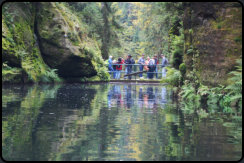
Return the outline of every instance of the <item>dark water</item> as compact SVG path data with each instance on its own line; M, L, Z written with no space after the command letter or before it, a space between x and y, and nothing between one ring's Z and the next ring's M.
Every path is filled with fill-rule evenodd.
M165 160L239 160L242 155L242 126L241 119L234 119L231 117L216 115L205 118L200 118L196 115L190 115L182 113L179 108L179 105L171 100L170 91L163 86L155 85L107 84L92 85L70 84L65 85L18 86L3 86L2 93L2 157L6 160L63 160L67 161L84 160Z

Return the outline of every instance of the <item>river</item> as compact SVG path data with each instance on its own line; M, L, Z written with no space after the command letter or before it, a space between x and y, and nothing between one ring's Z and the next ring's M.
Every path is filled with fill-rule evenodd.
M109 83L105 84L73 84L39 85L7 85L2 87L2 157L8 161L16 160L31 161L75 161L86 160L113 161L117 160L126 161L140 161L197 160L205 161L228 160L236 161L240 159L242 155L242 120L237 118L233 119L221 113L202 118L194 114L184 114L181 110L180 105L171 98L171 90L161 85Z

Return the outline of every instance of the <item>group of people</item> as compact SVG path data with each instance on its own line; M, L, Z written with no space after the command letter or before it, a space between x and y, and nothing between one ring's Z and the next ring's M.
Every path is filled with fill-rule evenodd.
M112 60L112 56L109 57L108 62L108 69L111 76L112 71L113 73L113 78L116 79L120 79L120 76L122 68L122 64L125 64L125 70L126 74L130 74L132 71L132 65L136 63L135 62L131 55L128 55L125 61L123 58L119 57L117 61L116 60ZM142 72L144 70L148 71L147 72L147 77L148 79L152 79L154 75L154 73L156 74L156 78L158 78L158 71L159 59L157 55L150 59L150 57L147 57L147 59L144 59L145 55L143 53L142 56L138 61L138 64L140 64L139 69L140 72ZM162 77L166 77L166 71L165 67L167 66L168 62L167 58L162 54L161 56L162 58L161 67L162 65ZM139 77L142 78L144 78L143 77L142 73L140 73L139 72ZM128 79L131 79L131 76L128 76Z
M151 60L150 57L147 57L146 61L144 58L145 55L143 53L142 56L138 61L138 64L141 64L139 68L141 72L142 71L145 69L147 72L147 77L148 79L152 79L154 75L154 73L156 74L156 78L158 78L158 71L159 59L157 55L155 55ZM165 67L166 67L168 63L168 59L162 54L161 53L162 63L161 61L162 71L162 77L166 77L166 71ZM140 78L144 78L142 76L142 73L140 73L139 76Z
M112 56L109 57L108 62L108 67L110 75L111 75L112 71L113 73L113 78L116 79L120 79L120 76L122 68L122 64L126 64L125 67L126 74L130 74L132 71L132 65L136 63L135 62L131 55L128 55L125 61L122 57L119 57L117 61L116 60L112 60ZM131 76L129 76L129 79L131 79Z

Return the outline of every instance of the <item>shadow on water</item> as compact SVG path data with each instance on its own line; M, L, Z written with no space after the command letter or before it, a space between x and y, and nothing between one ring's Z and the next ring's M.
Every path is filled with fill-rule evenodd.
M31 160L35 161L56 160L68 161L89 160L154 160L158 161L177 160L240 160L242 152L242 126L241 121L232 121L220 116L215 116L204 118L200 118L196 115L188 115L181 112L179 105L171 100L171 91L160 85L126 84L67 84L63 85L45 85L23 86L3 86L2 91L2 155L5 160Z

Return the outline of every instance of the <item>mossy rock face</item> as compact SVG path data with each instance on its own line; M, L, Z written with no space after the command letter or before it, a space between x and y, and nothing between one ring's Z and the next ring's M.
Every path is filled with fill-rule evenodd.
M39 3L38 7L38 11L36 19L36 26L39 39L40 47L44 61L52 68L58 69L58 74L62 77L66 78L73 77L90 77L96 75L96 71L94 67L91 62L91 57L87 56L79 50L82 45L82 39L81 41L78 34L74 34L75 23L71 25L70 19L70 15L60 9L60 4L43 2L44 3Z
M193 55L187 54L187 50L193 47L195 51L194 52L198 51L199 55L196 59L195 66L197 71L197 75L203 84L211 85L226 84L228 73L235 68L236 64L236 60L242 56L242 35L242 8L240 3L236 2L213 2L201 3L196 2L190 4L192 5L186 7L184 15L184 23L185 45L184 60L187 70L188 74L192 68L192 59Z
M23 12L19 3L8 3L8 2L3 4L2 9L3 10L2 15L2 62L7 62L9 66L21 68L21 58L17 55L17 51L19 46L26 46L27 50L30 45L29 42L33 40L27 40L32 33L31 31L28 31L28 28L21 28L20 25L23 21L25 18L25 24L27 23L32 20L25 14L29 12L28 8L26 9L26 13ZM23 44L26 43L26 45Z
M11 2L3 4L2 21L2 63L8 65L11 69L20 68L25 73L9 73L4 73L3 77L5 81L12 82L12 78L18 82L47 82L60 81L59 77L67 78L91 78L98 77L102 80L106 80L109 78L109 74L105 70L105 64L101 57L101 52L96 41L88 37L86 31L88 31L74 14L71 14L75 11L70 11L69 8L62 3L36 2ZM26 73L28 79L26 81Z

